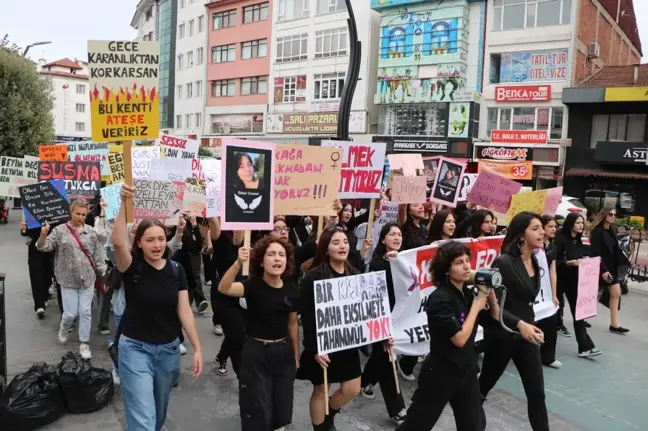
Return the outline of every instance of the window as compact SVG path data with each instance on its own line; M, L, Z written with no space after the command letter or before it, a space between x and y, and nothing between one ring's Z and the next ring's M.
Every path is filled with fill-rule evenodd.
M192 114L186 114L185 117L185 124L187 129L190 129L191 127L192 121Z
M178 129L182 128L182 119L181 115L176 115L176 117L175 128Z
M268 18L269 2L257 4L256 5L248 6L243 8L243 23L245 24L260 21L267 20Z
M267 94L267 77L263 76L264 77L250 77L241 79L241 95L262 94Z
M81 122L75 122L75 131L78 132L85 132L85 123Z
M345 79L345 72L339 73L314 75L314 100L318 100L337 99L341 98L342 91Z
M179 25L178 38L181 39L185 37L185 25L184 23Z
M76 94L86 94L86 86L82 84L77 84L76 87Z
M203 81L197 81L195 82L196 92L196 97L201 97L203 94Z
M212 48L212 62L215 63L230 62L235 61L235 44L228 45L216 46Z
M183 68L183 62L184 58L183 54L179 54L177 57L177 69L180 70Z
M539 108L527 107L519 107L515 108L489 108L487 112L487 135L490 136L492 130L544 130L549 132L549 139L561 139L562 135L563 119L563 108L556 107L552 108L548 107Z
M194 32L194 20L190 20L188 23L188 35L189 37L193 36Z
M277 57L276 62L285 62L303 60L307 59L307 34L297 35L277 38Z
M242 43L242 59L258 58L267 56L267 39L262 40L257 40L245 42Z
M228 11L221 12L213 15L213 29L216 30L224 28L228 28L235 27L237 23L237 17L236 10L230 10Z
M598 141L614 141L643 142L646 125L646 114L617 114L615 115L594 115L592 121L592 125L590 143L590 148L595 148Z
M194 63L193 60L194 55L193 51L189 51L187 54L187 67L192 67Z
M176 91L177 97L178 99L182 99L182 85L177 85L177 89Z
M382 106L379 112L378 125L378 133L381 135L412 136L433 136L443 138L445 131L446 103L432 103L428 104L413 104Z
M528 28L570 24L571 18L572 0L495 0L494 6L494 30L504 30Z
M148 33L148 39L146 39L150 41L154 40L153 37L153 31L152 31Z
M512 127L513 130L534 130L536 121L536 109L531 107L532 108L528 108L513 108Z
M315 58L319 58L343 55L347 55L347 30L346 26L341 28L316 31L316 43Z
M287 21L296 19L307 18L309 17L309 0L279 0L278 22Z
M342 11L347 11L345 0L317 0L317 14L323 14Z
M211 89L212 97L230 97L235 95L235 80L225 80L213 81L211 85L212 87Z
M196 65L201 65L203 64L204 50L202 47L196 49Z
M148 22L152 17L153 11L153 7L151 6L147 11L145 17L146 21Z
M187 83L186 86L186 98L190 98L193 97L193 83Z
M76 112L79 113L85 113L85 104L81 103L77 103L76 106Z
M194 114L195 120L195 127L197 128L201 127L202 114L200 113L196 113Z
M282 102L286 103L287 102L294 102L296 95L296 89L297 77L284 77L283 94L283 98Z
M204 29L204 16L200 16L199 18L198 16L198 33L202 33Z

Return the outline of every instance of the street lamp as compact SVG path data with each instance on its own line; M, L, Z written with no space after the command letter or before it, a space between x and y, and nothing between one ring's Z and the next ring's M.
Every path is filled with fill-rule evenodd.
M26 47L23 52L22 56L25 58L30 48L35 46L51 44L53 42L49 41L39 41L41 42L36 42L27 46Z

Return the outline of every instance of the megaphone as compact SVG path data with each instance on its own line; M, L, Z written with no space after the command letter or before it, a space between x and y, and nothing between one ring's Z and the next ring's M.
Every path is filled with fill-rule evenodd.
M471 271L470 283L476 286L481 292L488 294L492 288L498 287L502 285L502 277L498 268L481 268L483 269L475 270Z

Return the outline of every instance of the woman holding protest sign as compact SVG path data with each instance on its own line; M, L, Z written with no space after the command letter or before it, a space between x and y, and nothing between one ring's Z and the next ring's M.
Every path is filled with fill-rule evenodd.
M315 308L315 281L344 277L360 273L348 263L349 251L349 241L345 232L339 226L323 230L318 242L317 252L310 271L305 275L300 284L301 297L300 302L304 350L301 356L297 379L308 380L314 385L310 401L310 413L314 431L335 431L334 419L340 409L360 393L361 383L361 369L359 349L355 347L322 355L318 355L317 330ZM329 415L326 414L326 394L331 383L340 383L340 388L329 398ZM324 377L324 369L326 369L327 382Z
M451 239L455 233L456 225L455 214L449 209L442 209L433 216L429 224L428 234L427 237L430 243Z
M247 303L246 324L248 337L242 350L239 377L239 397L240 413L243 431L269 431L278 429L292 422L295 371L299 360L298 329L297 315L299 292L296 286L286 279L292 273L293 257L293 248L285 239L278 236L268 235L256 242L250 256L250 249L239 248L237 261L223 276L219 284L219 291L227 296L245 298ZM234 282L244 263L250 259L250 277L244 282Z
M543 214L542 219L544 234L544 249L549 270L549 275L554 305L559 308L559 302L557 292L556 253L556 248L554 242L556 236L557 226L557 220L552 216ZM544 342L540 347L542 365L554 368L559 368L563 365L555 357L557 338L558 323L557 313L553 315L537 322L537 326L544 332Z
M545 400L543 372L539 348L544 339L542 331L534 326L535 318L533 307L536 298L541 289L540 268L533 250L544 247L544 232L539 214L524 211L515 215L512 219L501 247L501 255L492 263L492 268L498 269L502 277L502 284L508 290L503 314L505 327L510 328L508 332L499 325L484 325L484 341L485 347L482 371L479 379L481 394L484 399L495 385L512 359L522 380L528 403L528 414L531 426L534 431L549 431L548 415Z
M361 386L362 396L368 399L375 399L374 386L379 383L389 417L399 425L406 418L406 410L402 394L397 391L390 356L386 350L383 342L373 343L370 357L362 373ZM376 248L369 266L369 272L386 271L387 291L389 299L390 311L394 308L395 298L391 267L389 259L396 256L402 245L402 232L397 223L387 223L381 230Z

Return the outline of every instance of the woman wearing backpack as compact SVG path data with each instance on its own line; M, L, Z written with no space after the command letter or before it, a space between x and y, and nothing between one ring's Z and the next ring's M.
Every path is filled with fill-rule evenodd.
M138 227L133 240L133 247L129 251L125 209L123 204L115 220L111 240L114 247L116 266L122 273L127 305L121 321L121 335L118 342L120 381L126 419L128 429L134 430L159 431L164 425L166 419L171 390L180 373L180 353L178 335L183 328L194 347L194 358L193 377L201 375L203 365L202 351L188 297L186 276L180 265L168 259L169 254L164 226L159 220L143 220ZM124 183L121 190L122 204L133 199L135 188Z

